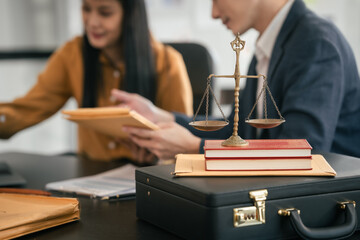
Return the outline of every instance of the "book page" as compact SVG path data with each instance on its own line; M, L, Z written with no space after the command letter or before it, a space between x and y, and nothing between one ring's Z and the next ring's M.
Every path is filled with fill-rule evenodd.
M56 182L49 183L45 186L47 190L53 190L57 191L74 193L82 195L86 195L94 198L99 197L103 199L114 197L128 196L130 194L135 194L135 171L136 167L131 164L127 164L123 166L112 170L111 170L95 175L84 177L77 178Z

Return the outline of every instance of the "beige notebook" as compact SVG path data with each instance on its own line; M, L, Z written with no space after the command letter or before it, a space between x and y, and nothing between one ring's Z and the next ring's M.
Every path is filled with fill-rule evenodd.
M328 163L322 155L312 155L312 170L295 170L289 171L285 170L277 171L205 171L205 159L203 154L178 154L176 157L176 162L174 175L177 176L336 176L336 172Z
M70 222L75 221L80 219L79 203L77 199L73 198L61 198L45 196L20 194L0 193L0 239L10 239L14 238L38 231Z
M155 124L141 115L134 111L126 108L116 108L112 107L110 108L81 108L74 110L63 110L64 117L69 120L75 122L84 127L86 127L110 136L123 138L128 135L122 131L122 126L130 126L149 129L156 130L160 128Z

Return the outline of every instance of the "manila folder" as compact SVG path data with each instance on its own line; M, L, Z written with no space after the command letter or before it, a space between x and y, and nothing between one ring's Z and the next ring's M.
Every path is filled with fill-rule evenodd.
M319 154L312 155L312 170L292 170L270 171L256 171L252 170L242 171L205 171L205 161L204 154L177 154L176 157L176 162L174 175L177 176L325 176L336 176L336 172L329 164L323 156Z
M97 108L82 108L74 110L63 110L64 117L68 120L75 122L80 125L84 127L92 129L96 131L104 134L110 136L122 138L126 138L127 134L121 130L123 126L129 126L154 130L160 129L157 125L135 111L126 108L108 107L99 107Z
M18 194L0 193L0 239L10 239L14 238L38 231L70 222L75 221L80 219L79 203L77 199L73 198L62 198L34 195Z

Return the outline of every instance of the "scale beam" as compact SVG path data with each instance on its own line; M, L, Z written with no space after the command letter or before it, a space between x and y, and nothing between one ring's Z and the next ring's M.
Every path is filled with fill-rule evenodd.
M208 79L213 77L218 78L235 78L235 75L216 75L213 74L209 75Z
M240 72L239 61L240 51L244 50L245 41L241 40L239 34L237 34L235 39L230 43L232 48L236 54L236 58L235 71L233 75L220 75L210 74L207 79L207 87L204 95L200 103L200 105L194 116L193 122L189 123L190 125L199 130L206 131L212 131L220 129L229 124L212 90L210 82L212 78L232 78L235 80L234 97L235 102L234 105L234 123L232 136L223 142L222 143L223 146L245 146L249 143L238 135L239 113L239 102L240 80L242 78L246 78L257 79L262 77L264 81L263 87L254 105L245 122L249 124L254 127L261 128L270 128L275 127L279 125L285 121L276 105L269 88L267 84L266 76L260 74L252 76L250 75L241 75ZM202 104L204 99L206 98L207 102L206 108L208 109L208 102L210 91L213 96L216 103L220 110L225 121L208 121L208 110L206 112L206 121L195 121L198 112ZM265 108L265 119L249 119L259 100L262 93L265 93L264 98ZM281 119L267 119L266 97L266 91L268 92L275 107Z

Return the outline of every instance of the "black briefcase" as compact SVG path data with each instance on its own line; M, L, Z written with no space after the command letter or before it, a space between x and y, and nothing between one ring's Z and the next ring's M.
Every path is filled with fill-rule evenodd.
M360 159L336 154L322 154L337 173L337 177L175 177L170 174L174 169L174 165L153 166L141 168L136 171L136 201L137 217L186 239L289 239L301 237L307 239L338 239L350 237L359 228L357 224L360 211L355 205L360 202Z

